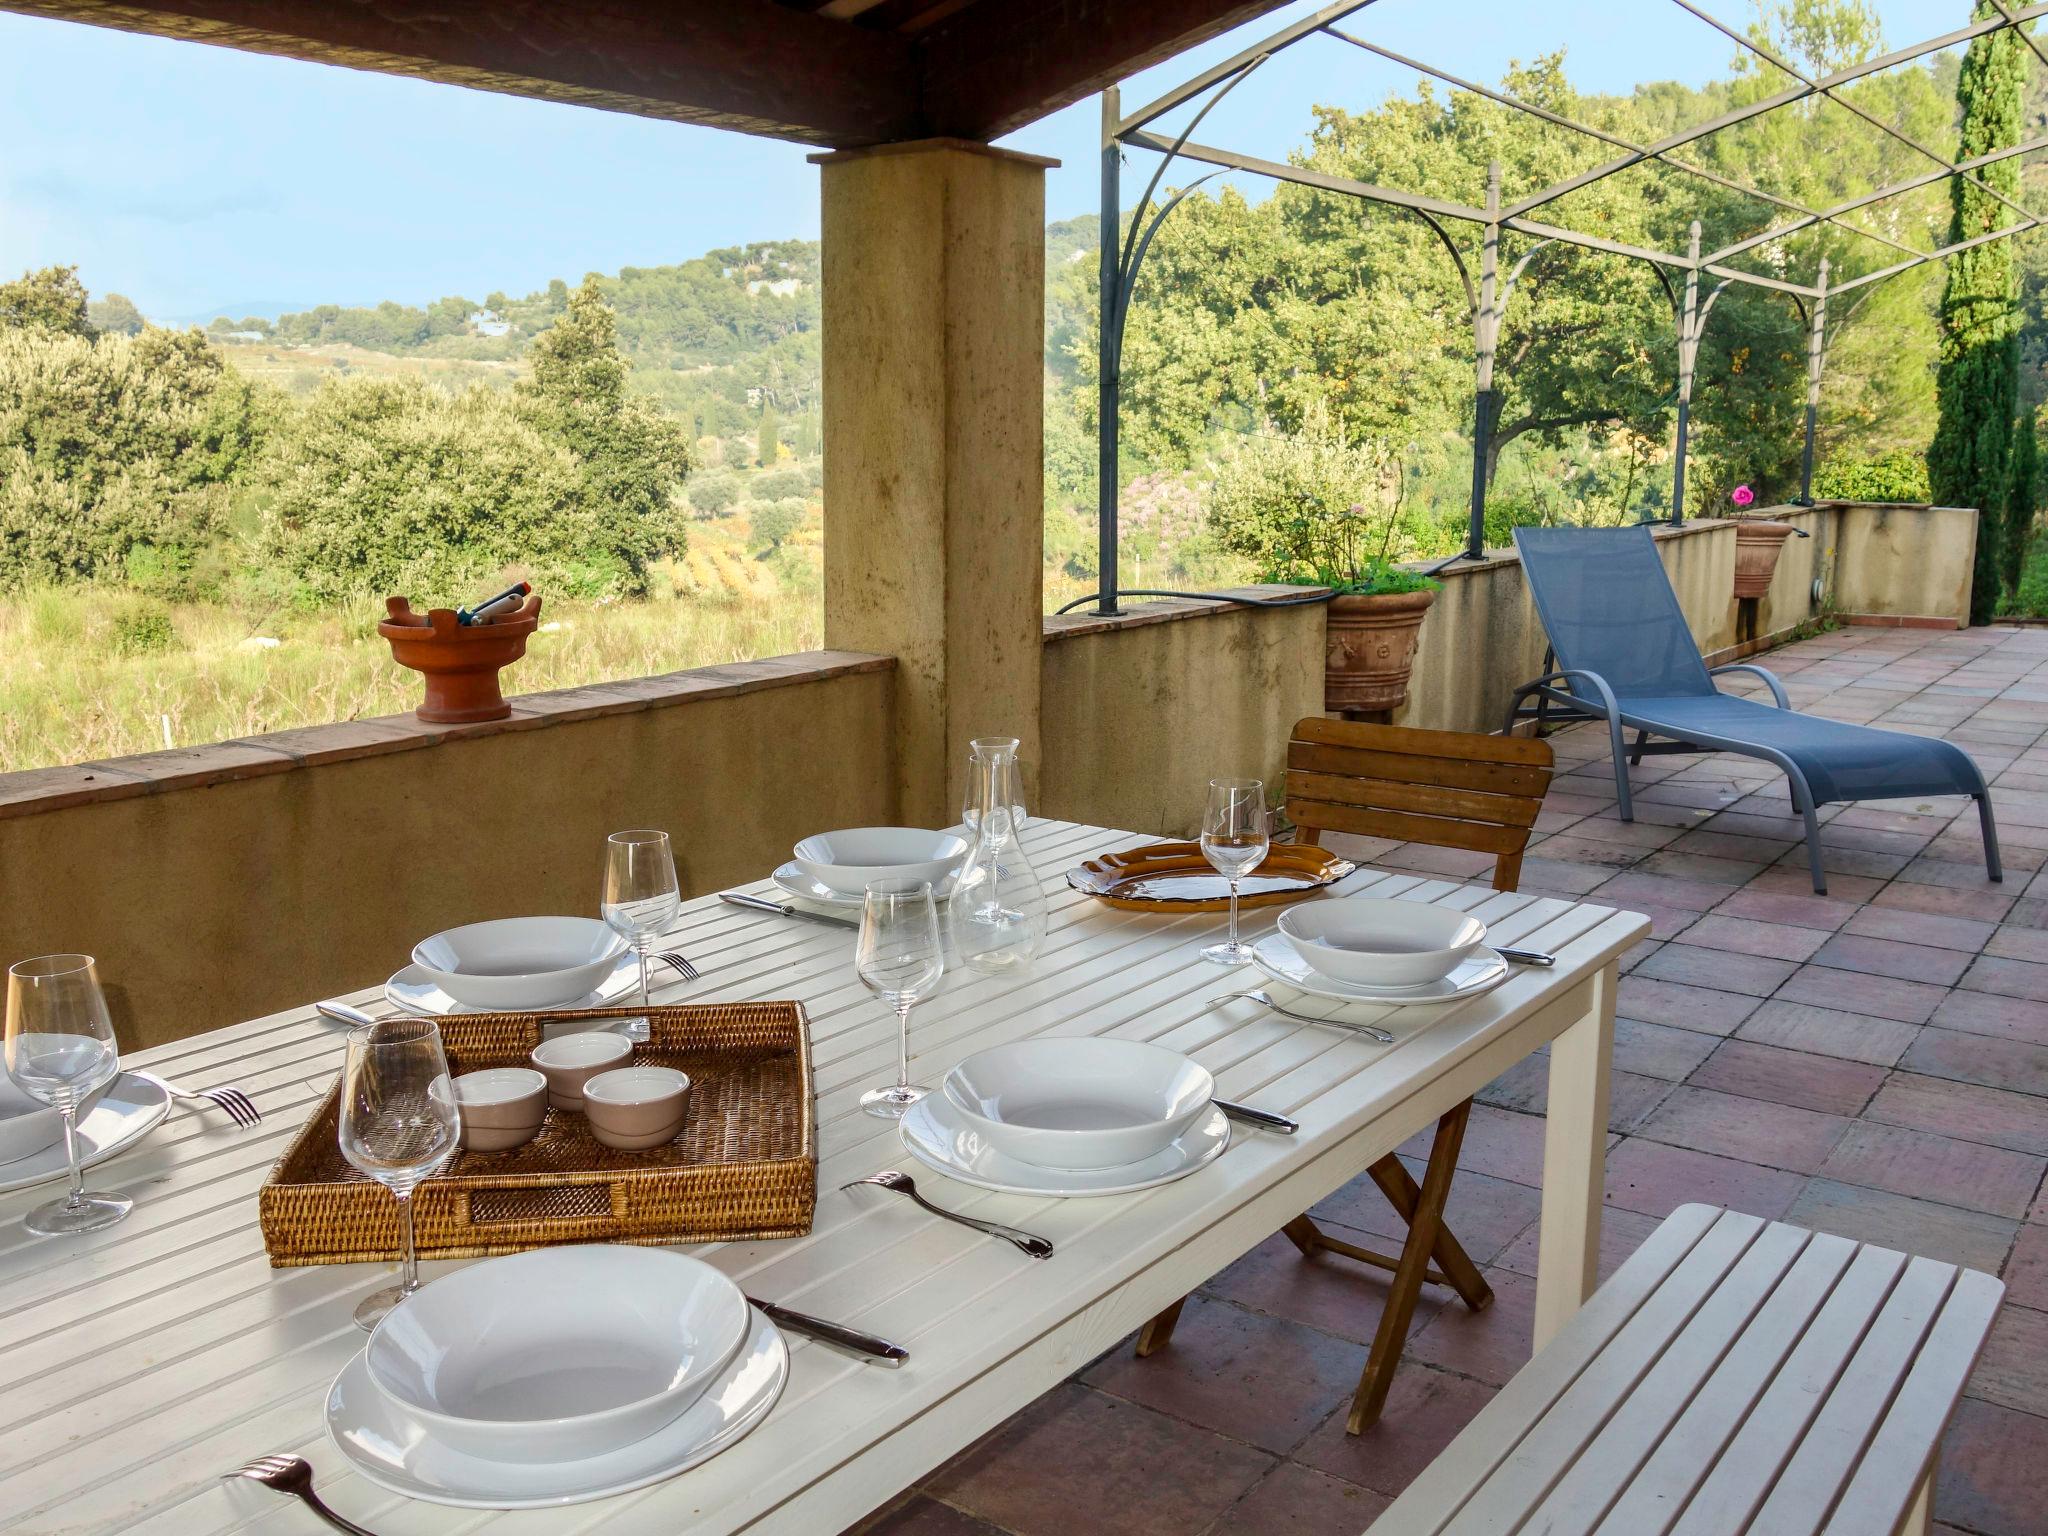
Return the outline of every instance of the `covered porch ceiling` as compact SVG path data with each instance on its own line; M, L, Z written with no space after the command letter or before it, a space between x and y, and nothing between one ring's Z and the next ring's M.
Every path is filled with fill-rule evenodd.
M604 0L568 5L528 0L0 0L0 9L841 148L936 137L990 140L1090 94L1117 80L1278 6L1281 0Z

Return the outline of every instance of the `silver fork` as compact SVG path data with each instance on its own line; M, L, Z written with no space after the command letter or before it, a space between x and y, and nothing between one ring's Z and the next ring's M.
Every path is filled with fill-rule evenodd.
M1283 1017L1300 1022L1330 1026L1362 1033L1382 1044L1395 1044L1395 1035L1375 1026L1339 1019L1320 1017L1292 1010L1277 1004L1264 991L1242 991L1220 995L1210 1000L1210 1006L1233 1000L1243 999L1257 1002L1270 1011Z
M175 1098L208 1103L224 1111L241 1128L251 1128L261 1123L262 1115L253 1102L241 1089L232 1086L189 1090L172 1083L154 1072L132 1069L135 1075L154 1084Z
M1054 1251L1052 1243L1043 1238L1000 1223L978 1219L934 1205L919 1193L912 1177L897 1170L886 1170L874 1175L855 1180L841 1186L842 1191L861 1185L873 1185L906 1195L922 1208L932 1214L1007 1241L1034 1258L1043 1259L1051 1257Z
M313 1491L313 1468L305 1458L295 1455L278 1454L256 1458L224 1478L246 1478L280 1493L299 1498L330 1526L351 1536L375 1536L371 1532L334 1512Z
M700 973L688 959L679 953L659 953L649 955L650 960L660 961L669 965L679 972L686 980L700 979Z

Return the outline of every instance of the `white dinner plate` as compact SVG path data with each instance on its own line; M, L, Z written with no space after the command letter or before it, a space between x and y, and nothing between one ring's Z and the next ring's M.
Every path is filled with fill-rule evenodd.
M864 900L863 895L838 892L814 879L793 860L778 867L771 876L772 881L788 895L819 904L839 907L860 908ZM951 894L953 882L950 876L934 887L935 900L943 900Z
M110 1158L137 1142L165 1118L171 1105L168 1094L153 1083L129 1073L120 1073L78 1127L81 1167L90 1167ZM69 1166L61 1137L56 1143L26 1157L0 1165L0 1193L68 1176Z
M428 1017L485 1012L460 1003L443 991L418 965L408 964L389 978L384 989L386 1000L407 1013ZM639 979L637 958L630 952L622 956L613 972L593 991L578 998L525 1011L547 1011L606 1007L637 998Z
M778 1329L750 1307L751 1331L731 1365L683 1414L646 1439L582 1460L552 1463L489 1461L433 1440L370 1380L364 1353L356 1353L335 1380L326 1398L325 1417L330 1438L348 1461L371 1482L403 1496L464 1508L513 1509L554 1507L616 1495L655 1483L699 1464L736 1442L768 1415L788 1376L788 1349Z
M1174 1181L1201 1169L1222 1153L1230 1143L1230 1122L1217 1108L1159 1154L1119 1168L1088 1170L1044 1168L1022 1162L990 1147L942 1093L932 1093L914 1104L901 1121L901 1138L907 1150L921 1162L956 1181L997 1192L1054 1197L1086 1197L1130 1193Z
M1368 1002L1384 1006L1438 1004L1460 1001L1486 993L1504 982L1511 972L1508 963L1491 948L1479 948L1442 979L1419 986L1402 988L1379 988L1344 982L1314 970L1284 935L1276 932L1258 941L1252 949L1252 964L1267 976L1308 995L1350 1002Z

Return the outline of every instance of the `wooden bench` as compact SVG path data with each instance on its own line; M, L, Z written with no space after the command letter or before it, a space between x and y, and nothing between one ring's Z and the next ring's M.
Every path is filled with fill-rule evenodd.
M1372 1536L1724 1536L1891 1536L1928 1530L1940 1438L1991 1326L2004 1286L1990 1275L1696 1203L1677 1209L1372 1526Z

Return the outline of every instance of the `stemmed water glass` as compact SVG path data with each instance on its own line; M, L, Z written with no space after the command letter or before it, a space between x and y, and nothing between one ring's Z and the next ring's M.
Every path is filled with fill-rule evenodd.
M27 1095L59 1111L70 1176L69 1196L31 1209L23 1223L35 1235L56 1236L96 1231L121 1220L133 1206L129 1196L84 1190L76 1121L80 1104L116 1076L118 1060L115 1036L92 956L61 954L20 961L8 969L4 1048L5 1071Z
M354 1167L391 1190L400 1205L402 1234L401 1282L367 1296L354 1311L355 1322L367 1331L419 1286L412 1199L415 1189L453 1155L458 1142L458 1109L437 1023L429 1019L402 1019L361 1026L349 1034L339 1110L339 1144L344 1158Z
M659 830L639 829L613 833L608 837L601 909L605 923L630 941L638 960L641 1008L649 1006L649 953L654 942L677 919L682 901L668 834Z
M899 1038L897 1083L865 1093L859 1103L864 1112L880 1117L897 1119L931 1090L909 1082L908 1023L912 1006L936 990L944 971L944 956L931 885L927 882L895 879L870 882L865 888L861 928L856 948L856 967L860 980L897 1013Z
M1263 782L1257 779L1211 779L1199 846L1210 865L1228 880L1230 893L1228 940L1205 947L1201 953L1205 960L1227 965L1248 964L1253 948L1239 939L1239 887L1242 877L1266 859L1270 844L1269 818Z

